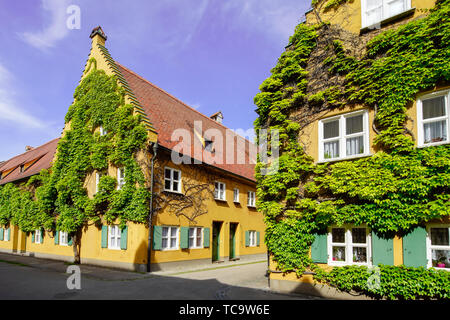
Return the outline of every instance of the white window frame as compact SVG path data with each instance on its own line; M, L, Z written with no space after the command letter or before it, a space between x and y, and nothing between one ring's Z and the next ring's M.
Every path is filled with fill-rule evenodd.
M104 173L100 172L96 172L96 188L95 193L98 193L99 190L98 189L100 178L105 175Z
M203 228L201 227L190 227L188 233L188 241L189 249L196 249L203 248ZM191 236L191 229L195 230L194 231L192 238ZM200 238L200 245L197 245L197 240L199 240ZM193 240L193 244L191 247L191 238Z
M255 230L249 230L249 247L256 247L257 245L257 231Z
M180 231L178 226L162 226L162 228L168 228L168 232L166 237L163 236L163 231L161 234L161 250L163 251L178 250L179 248L179 233ZM172 229L176 229L176 245L177 246L173 247L170 246L171 242L171 238L174 238L170 235L172 234ZM168 246L166 247L163 246L163 239L167 239L167 242Z
M117 190L120 190L123 186L125 183L125 170L122 166L122 168L117 168ZM121 177L121 176L123 172L123 177Z
M121 248L120 244L121 236L121 231L118 225L112 225L108 226L108 249L116 250L120 250Z
M181 193L181 185L182 181L181 176L181 171L173 168L167 167L165 167L164 170L164 191L172 192L177 193ZM178 176L179 180L176 180L172 177L174 176L174 172L178 172ZM178 189L176 190L174 190L173 185L174 182L178 182ZM170 178L166 178L166 170L170 170ZM170 181L170 187L168 190L166 187L166 181Z
M236 203L240 203L239 196L240 190L238 188L234 188L233 195L233 202Z
M389 18L394 17L403 13L411 9L411 0L403 0L404 4L404 11L396 14L394 15L390 15L388 11L388 3L395 1L393 0L378 0L381 2L380 6L382 7L382 11L381 18L379 21L375 22L370 25L368 25L366 14L367 8L366 10L367 5L366 4L367 0L361 0L361 23L362 28L373 26Z
M256 207L256 192L252 191L248 191L247 196L247 206L252 208Z
M100 136L104 136L108 133L107 130L104 129L102 125L101 125L99 129L100 135Z
M59 234L59 244L62 246L68 246L68 241L69 241L68 237L68 233L66 232L60 231Z
M424 147L440 145L444 144L448 144L450 141L450 90L447 89L420 96L417 100L417 119L418 145L419 148ZM438 142L430 143L424 143L424 124L432 122L442 121L444 120L446 121L447 133L447 140ZM441 97L444 96L445 100L445 105L446 115L444 116L423 120L423 100L431 99L434 98Z
M215 184L214 199L217 200L226 201L226 184L222 182L216 181L215 180Z
M38 244L42 244L42 234L41 229L36 229L35 232L35 238L34 242Z
M356 226L346 225L344 226L333 226L329 228L327 237L328 255L328 265L337 266L354 265L358 265L371 266L372 264L371 232L367 227L363 226ZM353 247L361 247L366 248L367 256L367 262L363 263L357 262L353 262ZM366 244L352 243L352 229L366 229ZM341 228L345 229L345 243L334 243L332 237L332 229L341 229ZM341 247L345 247L345 261L333 261L333 246Z
M443 250L450 250L450 245L448 246L440 246L432 245L431 242L431 228L448 228L450 234L450 224L430 224L426 226L427 236L426 240L427 254L427 267L429 268L433 268L437 270L441 270L450 271L450 268L437 268L432 266L432 249Z
M370 156L370 142L369 117L368 110L364 109L366 110L361 110L347 113L319 120L319 162L326 162L343 160L363 157ZM364 153L354 155L346 156L346 139L361 136L363 136ZM363 114L363 129L362 133L346 134L346 119L353 117L358 116ZM338 120L339 122L339 136L331 138L324 139L324 123L332 122ZM325 158L324 151L324 143L334 141L339 141L339 157L333 158Z

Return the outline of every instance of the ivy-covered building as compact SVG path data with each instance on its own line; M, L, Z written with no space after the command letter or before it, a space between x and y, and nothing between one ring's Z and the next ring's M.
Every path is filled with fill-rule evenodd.
M281 291L298 291L327 296L351 298L359 294L380 298L450 298L450 292L450 144L450 1L418 0L314 0L304 22L299 24L269 78L263 82L255 99L258 117L255 123L256 130L278 130L280 139L279 169L275 175L266 176L259 173L272 164L257 163L258 207L264 214L267 227L265 241L271 257L270 288Z
M256 184L254 173L256 160L255 145L222 125L222 112L207 117L115 61L105 46L107 37L98 26L91 32L92 46L80 83L74 94L74 100L65 117L65 126L61 137L0 164L0 251L34 255L39 257L143 271L178 269L228 260L267 258L266 248L263 242L265 230L262 214L256 210Z

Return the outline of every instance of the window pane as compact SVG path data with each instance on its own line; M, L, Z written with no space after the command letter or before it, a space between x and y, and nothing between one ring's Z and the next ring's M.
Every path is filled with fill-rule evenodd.
M431 228L430 232L431 234L431 244L434 245L450 246L449 239L449 229L447 228Z
M332 231L332 242L335 243L345 243L345 229L343 228L333 228Z
M365 0L366 2L366 6L367 10L369 10L381 7L382 5L382 1L380 0Z
M162 242L162 248L168 248L168 239L166 238L164 239L163 237Z
M171 190L171 181L169 180L165 180L165 187L163 187L167 190Z
M176 248L176 238L171 238L170 244L171 248Z
M362 263L368 262L367 261L367 249L365 248L361 248L357 247L359 248L353 248L353 262Z
M171 228L171 237L176 237L177 233L177 228Z
M369 26L376 23L380 22L382 19L382 7L380 4L380 0L367 0L366 21L366 25Z
M358 136L360 137L357 137L346 139L346 154L347 156L351 155L362 154L364 153L364 137L362 136Z
M405 0L394 0L392 1L388 1L387 8L388 12L387 15L389 15L385 18L396 15L405 11L406 10L405 5Z
M346 120L346 133L347 135L360 132L363 132L363 115L359 115L357 116L351 117L347 117Z
M189 248L191 248L195 246L194 243L194 238L189 238Z
M179 172L177 171L173 171L173 179L178 181L179 179Z
M432 265L433 267L442 268L450 268L450 250L432 250Z
M173 183L173 187L172 191L178 191L179 189L179 187L178 182L174 181Z
M361 244L366 243L366 229L362 228L353 228L352 231L352 243L357 243Z
M427 119L444 116L446 115L445 104L445 97L443 96L431 99L423 100L423 119Z
M335 261L345 261L345 247L333 247L332 250L332 260Z
M335 141L331 142L328 142L324 143L324 158L327 159L335 158L339 157L339 141Z
M323 125L324 132L323 135L324 140L325 139L331 138L335 137L338 137L339 135L339 120L334 120L336 121L326 122Z
M446 120L442 120L444 121L439 121L435 122L427 123L424 124L424 143L431 143L435 142L446 141L447 139L447 127Z
M162 230L162 235L163 237L167 237L168 235L168 227L163 227Z
M165 169L165 178L167 179L171 179L171 170L169 169Z
M189 237L194 237L195 229L194 228L190 228L189 231Z

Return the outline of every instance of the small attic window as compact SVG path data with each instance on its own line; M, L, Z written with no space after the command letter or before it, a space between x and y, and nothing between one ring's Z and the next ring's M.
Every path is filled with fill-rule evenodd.
M21 164L19 168L20 172L21 173L25 171L23 163L22 166Z
M0 172L0 180L2 180L3 176L3 172Z
M211 140L206 139L204 140L205 142L204 147L206 151L213 152L214 152L213 143L213 141Z

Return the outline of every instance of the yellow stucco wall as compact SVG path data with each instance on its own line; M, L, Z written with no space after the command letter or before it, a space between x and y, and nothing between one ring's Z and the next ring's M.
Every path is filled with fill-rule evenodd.
M336 9L332 9L327 12L320 12L320 16L323 22L329 22L332 24L337 24L346 30L358 35L362 27L361 10L361 0L354 0L340 6ZM411 8L416 8L413 15L401 20L406 21L411 20L425 14L423 10L431 8L435 5L436 0L411 0ZM309 24L316 24L318 21L317 17L313 11L306 13L306 22Z

